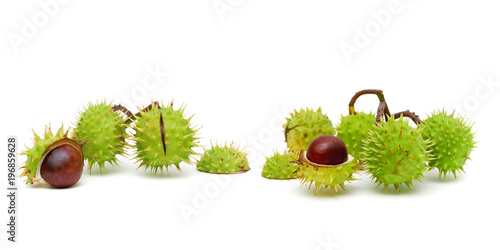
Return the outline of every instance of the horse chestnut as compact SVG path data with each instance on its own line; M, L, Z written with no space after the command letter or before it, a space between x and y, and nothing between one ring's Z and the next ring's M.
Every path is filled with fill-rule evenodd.
M84 162L83 161L83 152L80 145L75 141L71 139L62 139L51 145L46 151L40 165L40 174L43 180L55 187L62 188L71 186L77 183L82 175Z
M316 164L327 165L336 165L344 163L348 160L348 156L347 149L343 141L335 136L329 135L321 135L313 140L309 146L307 152L306 156L309 161Z

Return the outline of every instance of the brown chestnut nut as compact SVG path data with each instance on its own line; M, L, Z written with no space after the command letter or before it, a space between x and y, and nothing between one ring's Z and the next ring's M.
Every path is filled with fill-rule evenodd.
M343 141L335 136L329 135L321 135L313 140L309 146L307 152L306 156L308 160L314 163L324 165L336 165L344 163L348 160L348 154L347 149Z
M62 188L71 186L77 183L82 175L84 162L83 159L83 152L81 146L75 141L71 139L65 138L54 143L46 150L42 159L40 167L40 174L43 180L55 187Z

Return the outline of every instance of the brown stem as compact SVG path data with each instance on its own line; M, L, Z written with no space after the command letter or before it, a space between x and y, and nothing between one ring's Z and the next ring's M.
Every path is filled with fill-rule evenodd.
M403 117L411 118L414 123L418 125L421 124L422 121L420 120L419 116L414 113L415 112L411 112L408 110L400 112L394 114L395 119L397 119Z
M389 116L390 116L390 113L388 113L388 109L387 104L385 101L381 101L377 110L376 121L378 123L380 123L383 116L385 117L385 121L387 121Z
M368 94L376 94L380 102L385 102L385 98L382 90L372 89L367 89L356 92L355 94L351 99L349 103L349 114L351 115L355 115L356 113L354 107L354 105L358 98L363 95ZM384 112L388 117L390 114L388 107L386 102Z
M141 112L146 112L150 111L153 107L153 106L159 109L161 109L161 106L160 106L158 101L156 101L144 108L140 111L133 115L133 117L141 117ZM130 120L125 123L128 123L132 122L132 117Z
M112 108L113 111L116 112L120 111L120 112L124 113L127 117L129 119L131 119L133 117L133 113L128 109L120 104L116 105L115 104Z
M143 112L147 112L151 110L153 106L154 106L159 109L161 109L161 106L160 106L158 101L156 101L152 103L142 110ZM139 112L136 115L136 116L141 113Z

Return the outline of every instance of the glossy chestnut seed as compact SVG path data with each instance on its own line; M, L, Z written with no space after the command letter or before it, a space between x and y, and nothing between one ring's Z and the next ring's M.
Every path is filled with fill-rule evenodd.
M337 165L346 162L348 158L347 148L342 140L334 136L330 135L321 135L313 140L309 146L307 152L306 156L308 160L312 162L317 164L328 165Z
M56 187L62 188L71 186L78 182L83 172L83 156L75 147L68 144L63 144L56 147L49 152L45 157L40 168L41 177L48 183Z

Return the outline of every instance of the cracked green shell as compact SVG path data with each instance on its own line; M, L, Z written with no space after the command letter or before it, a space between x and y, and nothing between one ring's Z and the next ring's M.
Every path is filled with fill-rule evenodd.
M75 126L75 133L78 140L87 141L86 145L83 149L84 153L84 159L87 160L89 172L91 172L93 166L98 164L101 173L105 168L105 163L108 162L113 166L117 166L117 155L125 155L125 149L127 145L125 140L127 136L125 131L126 127L125 120L120 114L112 110L112 104L104 102L98 103L89 103L85 109L79 112Z
M423 128L422 134L423 138L432 141L433 145L430 147L433 157L429 162L429 168L437 168L439 171L439 176L444 175L444 179L448 173L452 173L456 179L456 173L464 172L463 167L466 162L470 157L471 151L475 148L474 133L471 132L472 128L472 124L469 124L463 117L455 116L455 113L447 114L444 110L442 111L435 112L425 120L421 124Z
M295 110L294 113L291 113L289 118L285 118L287 122L283 125L284 130L285 140L289 149L295 156L302 150L306 150L311 142L317 137L321 135L335 135L335 131L332 123L326 114L323 114L321 108L319 108L315 111L308 109L302 109L299 111Z
M383 185L385 190L392 183L398 192L400 187L404 184L410 189L413 185L414 180L422 181L423 175L427 170L427 164L430 158L430 148L431 142L423 138L421 129L411 127L408 120L403 118L396 120L391 115L387 122L383 121L379 124L374 125L369 134L369 137L363 141L364 145L362 155L369 173L378 185Z
M240 150L232 144L229 145L225 144L224 146L218 145L212 146L212 149L206 150L200 159L197 163L197 170L204 172L212 173L217 174L224 174L241 173L250 170L248 160L246 156L246 152Z
M263 177L271 179L282 179L280 180L289 179L296 179L300 177L299 173L300 169L300 165L298 164L296 159L290 154L286 152L281 154L275 151L273 156L268 158L266 156L266 161L264 165L261 173Z
M330 196L334 190L338 193L338 186L345 190L345 182L349 182L351 181L358 180L353 177L353 174L358 174L359 163L355 160L351 160L347 162L335 167L319 167L310 165L302 161L303 168L302 168L300 180L301 180L301 186L307 185L309 190L314 182L315 186L315 195L317 194L318 190L328 188L330 189Z
M136 116L131 126L135 133L132 139L135 143L136 152L134 157L140 164L139 168L143 167L145 170L149 169L156 174L158 170L163 171L164 166L168 170L168 166L175 165L180 172L180 163L183 162L190 164L192 163L192 156L196 155L192 148L198 147L196 135L199 129L195 129L190 121L192 117L188 118L184 118L185 105L177 110L173 108L173 103L169 104L171 105L159 107L153 104L150 109L143 109Z
M44 131L43 138L38 135L33 131L34 137L33 142L33 146L30 148L26 147L26 150L21 153L21 155L26 155L27 158L23 165L20 169L24 169L20 176L22 177L27 176L26 184L33 184L41 180L37 175L37 169L41 158L46 149L56 142L60 140L65 138L74 139L73 135L68 137L69 129L65 132L63 126L60 127L55 134L51 130L50 126L46 126Z
M373 126L376 122L375 115L371 113L367 114L368 113L358 112L354 115L342 116L340 122L336 127L337 134L336 136L342 140L345 144L349 153L355 158L360 158L362 150L363 144L363 140L367 138L369 133Z

